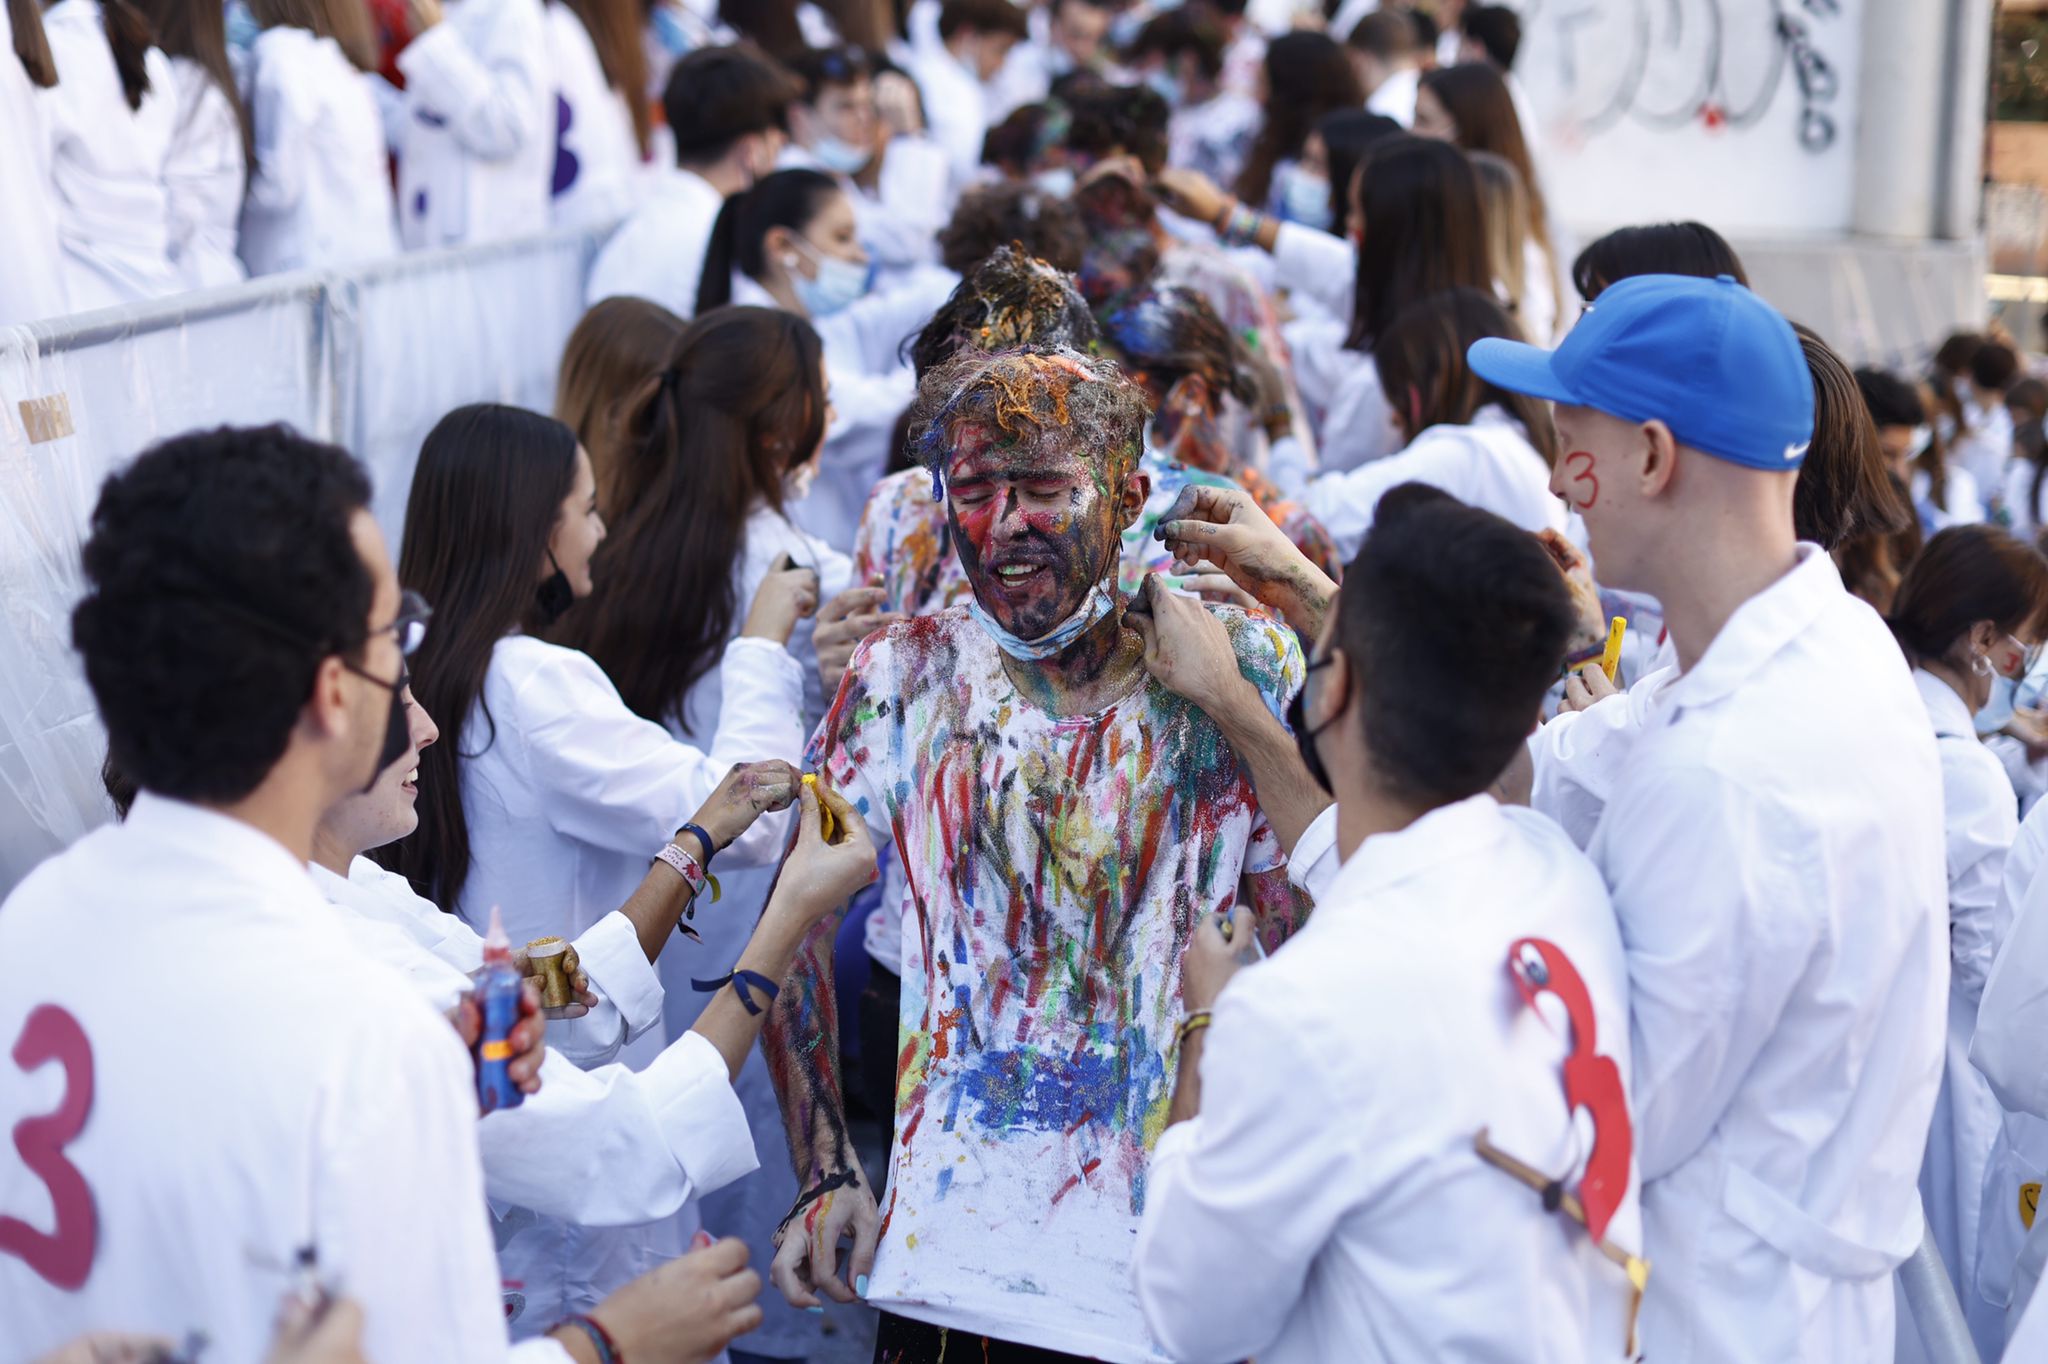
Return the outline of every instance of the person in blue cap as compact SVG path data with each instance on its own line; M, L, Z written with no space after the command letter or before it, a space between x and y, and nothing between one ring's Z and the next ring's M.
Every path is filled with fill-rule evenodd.
M1648 275L1613 284L1553 352L1498 338L1475 343L1470 364L1490 384L1554 401L1560 444L1551 487L1583 515L1599 581L1659 599L1678 659L1600 706L1627 706L1640 731L1610 779L1588 849L1611 888L1629 961L1637 1145L1651 1276L1642 1316L1645 1353L1656 1360L1891 1360L1894 1346L1893 1269L1921 1242L1922 1220L1915 1184L1941 1069L1947 951L1940 771L1911 678L1881 618L1844 588L1829 555L1794 534L1793 489L1813 426L1813 395L1796 334L1781 316L1735 280ZM1547 788L1538 744L1537 806Z

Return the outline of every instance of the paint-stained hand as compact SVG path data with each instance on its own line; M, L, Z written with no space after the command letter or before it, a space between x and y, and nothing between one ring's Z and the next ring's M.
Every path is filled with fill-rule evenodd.
M537 1094L541 1087L540 1071L545 1055L545 1035L546 1019L541 1009L541 995L532 980L523 983L520 996L520 1016L508 1038L513 1057L508 1065L508 1076L525 1095ZM473 1059L477 1052L483 1029L482 1011L473 995L465 995L447 1015Z
M616 1343L623 1359L673 1361L677 1364L701 1364L717 1356L735 1338L760 1326L760 1276L748 1268L745 1241L728 1237L668 1262L624 1285L599 1304L591 1313Z
M563 954L574 999L572 1003L550 1015L562 1020L571 1020L585 1016L601 1002L594 990L572 943L567 945ZM519 973L545 989L541 974L523 948L513 952L514 964Z
M1262 604L1277 612L1305 639L1319 636L1323 614L1336 592L1336 584L1310 562L1252 498L1241 489L1191 485L1184 488L1153 534L1184 564L1209 563Z
M877 876L876 852L864 818L843 796L824 785L822 779L816 785L806 781L799 786L801 804L797 840L781 870L767 912L792 914L806 927L843 905ZM829 840L824 833L822 813L829 808L834 829Z
M1570 711L1583 711L1600 701L1620 693L1618 687L1607 677L1600 661L1593 660L1567 676L1564 693L1559 706L1560 713Z
M310 1318L307 1306L294 1296L287 1296L281 1309L275 1336L266 1364L366 1364L362 1348L363 1313L353 1300L341 1299L327 1303L316 1320Z
M711 834L718 846L708 851L715 853L746 833L762 814L784 810L795 802L800 775L794 766L778 759L735 765L690 820Z
M752 601L741 634L745 637L764 639L786 645L798 620L810 617L817 610L819 595L818 572L806 566L775 570L765 576Z
M1228 916L1229 931L1227 937L1224 930L1225 917L1219 914L1203 914L1191 935L1183 956L1181 989L1184 1009L1191 1013L1211 1009L1229 981L1242 969L1259 958L1255 927L1250 911L1240 904L1232 908Z
M1169 168L1162 171L1150 181L1153 192L1175 212L1206 224L1214 224L1233 200L1201 172L1182 168Z
M1137 602L1125 618L1145 640L1144 666L1164 686L1214 716L1231 705L1248 703L1261 706L1257 692L1242 674L1226 626L1200 601L1165 587L1157 574L1144 579Z
M867 1178L856 1157L846 1156L854 1181L821 1194L792 1215L776 1233L777 1251L769 1277L793 1307L823 1309L818 1294L846 1303L857 1301L873 1268L880 1227L880 1215ZM800 1180L800 1189L807 1192L818 1187L832 1172L815 1170ZM840 1242L851 1237L852 1251L841 1275Z
M834 597L820 608L813 637L820 677L828 697L836 692L856 647L871 634L908 619L905 613L881 610L887 591L877 583L848 589Z

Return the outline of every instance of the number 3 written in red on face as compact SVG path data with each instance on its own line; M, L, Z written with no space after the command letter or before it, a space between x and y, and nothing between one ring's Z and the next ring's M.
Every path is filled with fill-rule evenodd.
M1595 457L1588 451L1573 451L1564 458L1566 476L1564 497L1571 506L1582 511L1595 506L1599 495L1599 481L1593 470Z

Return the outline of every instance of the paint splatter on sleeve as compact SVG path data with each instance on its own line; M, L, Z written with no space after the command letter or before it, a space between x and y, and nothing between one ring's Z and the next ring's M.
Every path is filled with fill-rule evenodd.
M880 581L886 594L882 609L924 615L966 599L971 590L948 540L944 506L931 497L931 476L920 468L891 475L878 483L864 511L854 548L856 582Z

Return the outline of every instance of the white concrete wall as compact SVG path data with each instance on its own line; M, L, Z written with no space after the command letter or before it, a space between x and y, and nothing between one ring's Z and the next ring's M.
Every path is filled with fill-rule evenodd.
M1520 6L1526 29L1515 71L1537 116L1539 155L1552 206L1585 237L1627 223L1697 218L1730 235L1789 237L1840 234L1854 225L1863 0L1529 0ZM1935 6L1938 0L1870 0L1879 5Z

